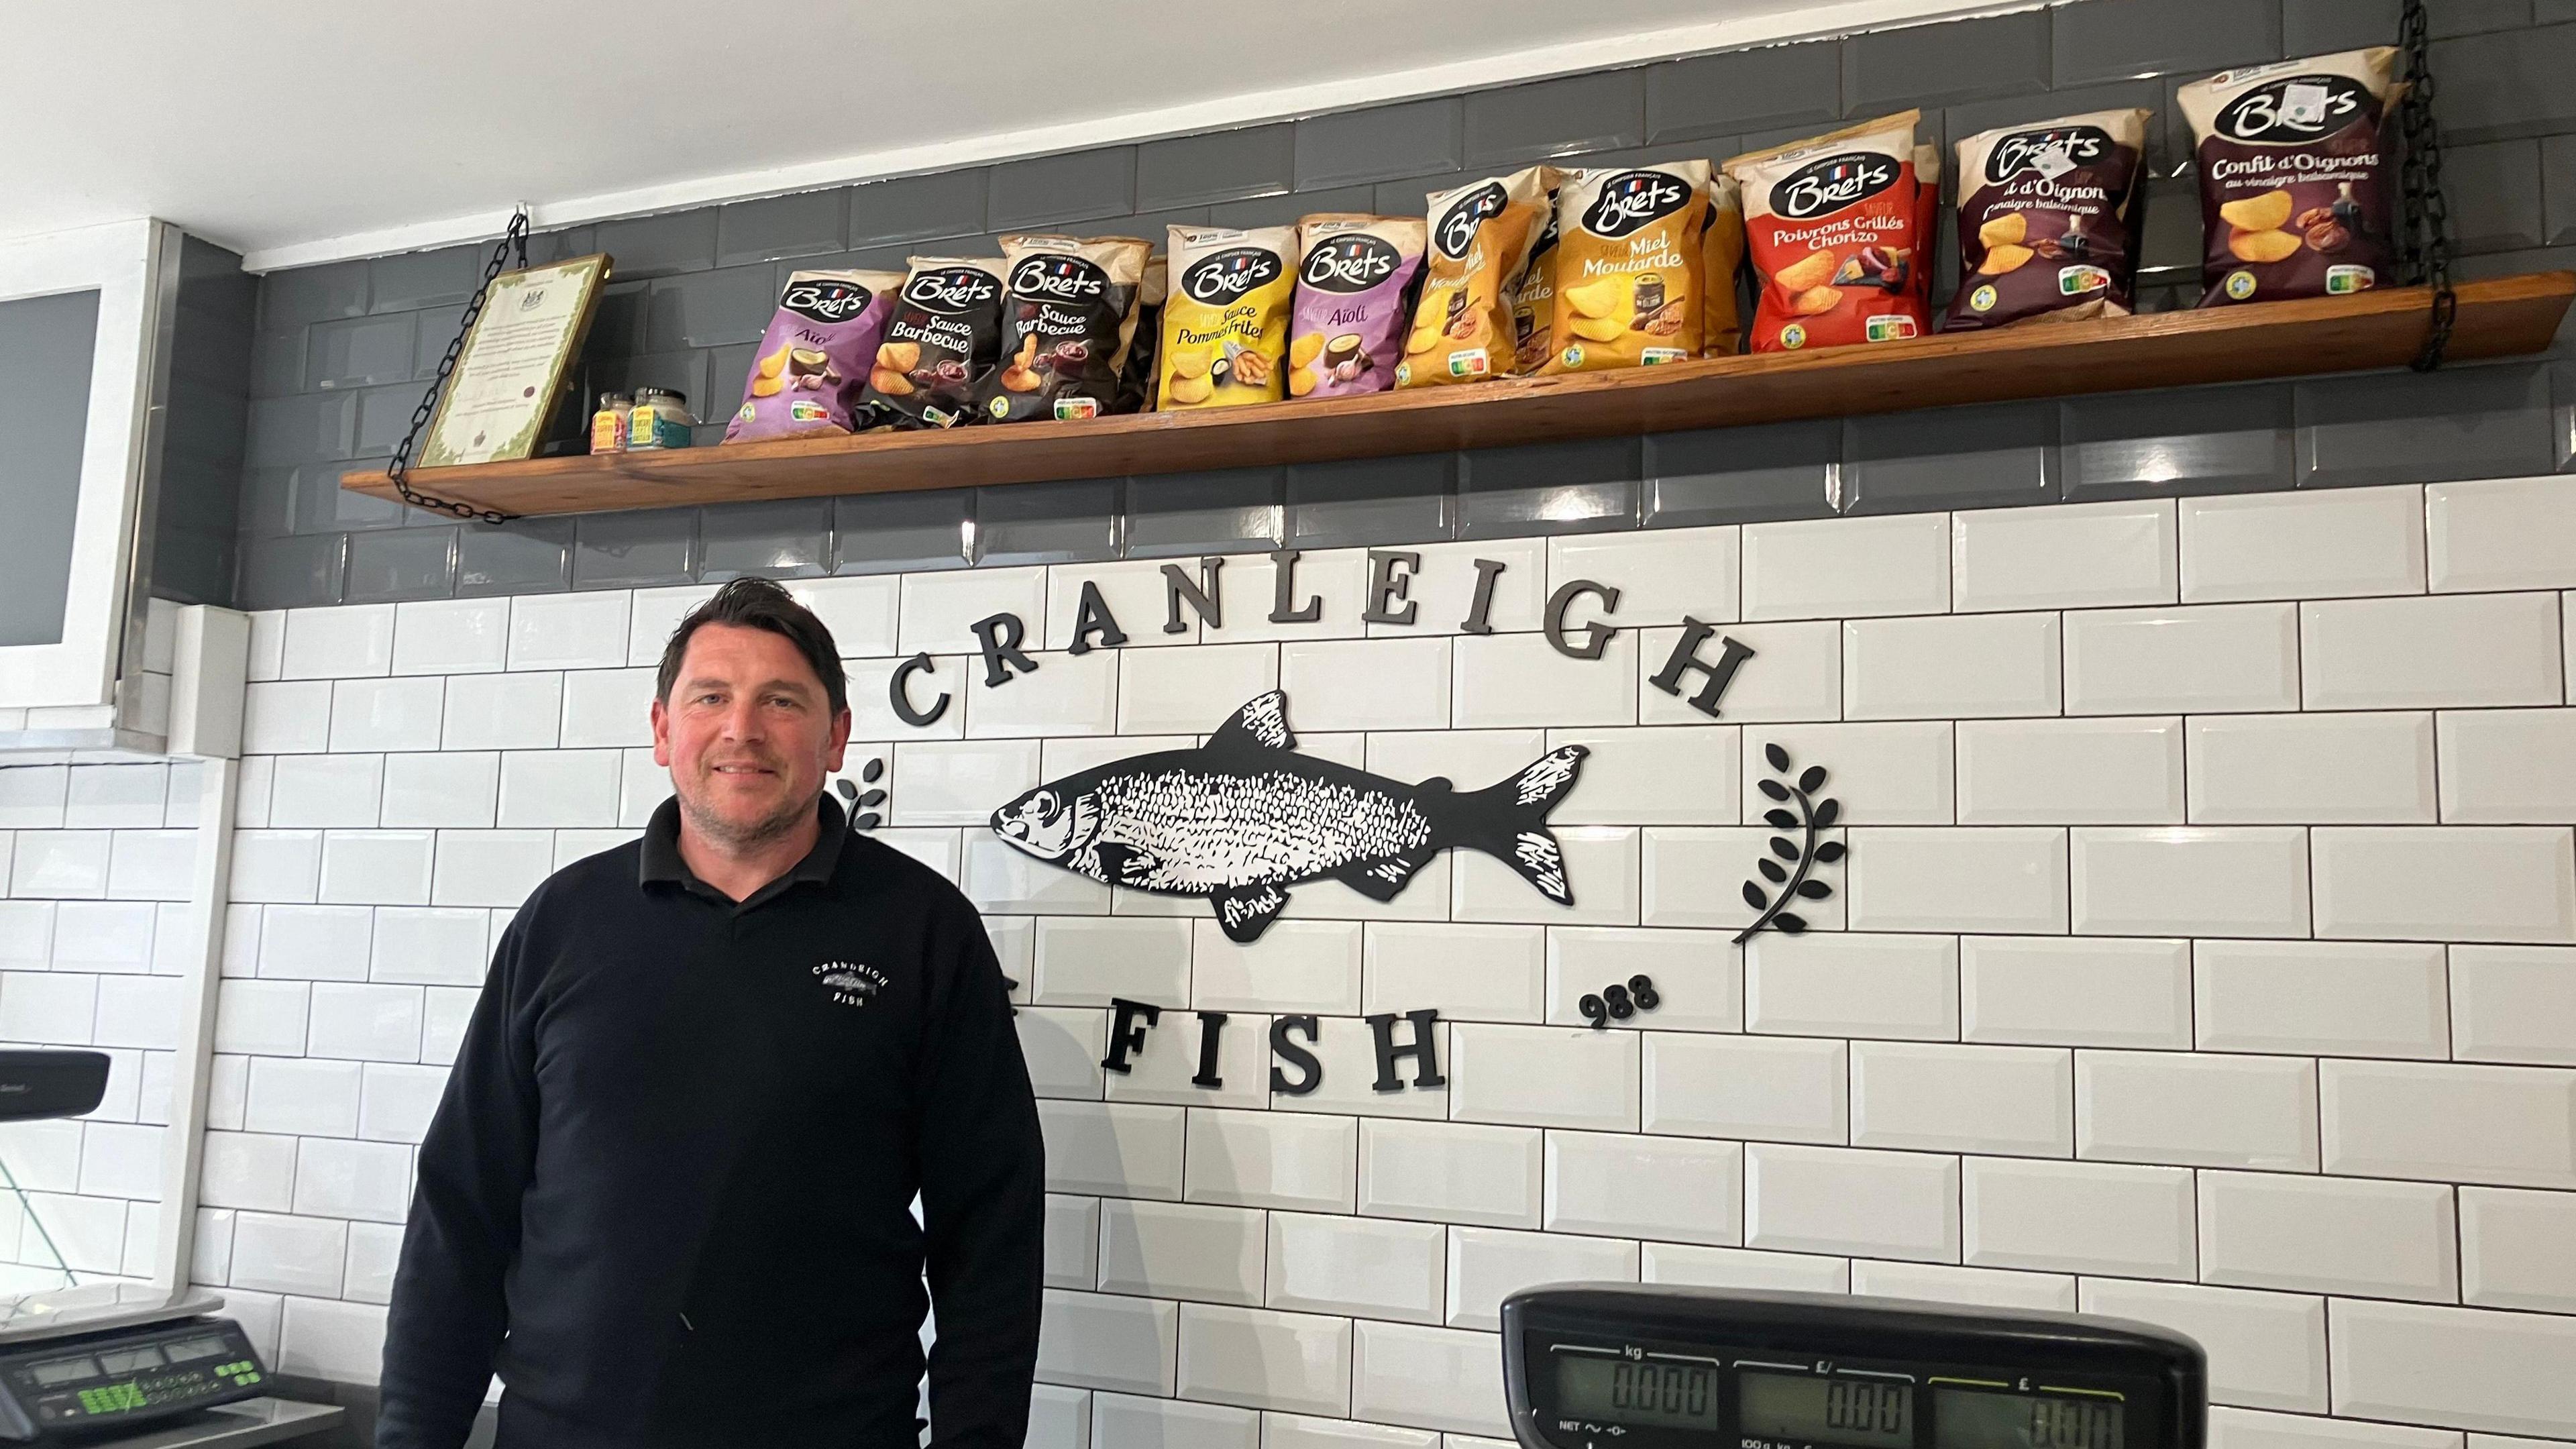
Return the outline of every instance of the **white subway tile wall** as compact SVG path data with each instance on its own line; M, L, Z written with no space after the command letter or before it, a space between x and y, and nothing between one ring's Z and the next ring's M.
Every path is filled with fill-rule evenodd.
M2221 1449L2463 1449L2465 1433L2576 1440L2576 1273L2576 710L2567 706L2565 480L2515 481L1778 524L1425 548L1416 627L1362 624L1365 550L1309 552L1295 578L1324 619L1272 626L1270 561L1238 556L1220 571L1226 623L1169 633L1159 564L1032 566L809 584L849 656L865 755L888 760L887 842L931 861L986 907L1012 975L1050 1150L1049 1277L1035 1445L1486 1448L1502 1437L1495 1306L1515 1286L1560 1277L1855 1291L2111 1312L2179 1326L2209 1346ZM500 924L561 860L632 835L667 789L640 727L662 636L695 591L648 590L263 615L227 937L199 1268L299 1371L369 1379L410 1169ZM982 825L1007 796L1079 767L1186 743L1276 684L1307 749L1396 779L1484 787L1561 743L1593 751L1557 819L1577 904L1559 909L1484 856L1444 855L1391 904L1311 883L1256 946L1229 943L1202 904L1108 892L997 844ZM0 1040L110 1044L125 1087L98 1120L0 1132L30 1190L117 1203L126 1236L75 1249L114 1266L132 1242L136 1151L157 1119L154 1010L105 983L155 984L159 841L140 780L79 765L0 770ZM1844 845L1806 932L1732 944L1766 842L1770 744L1825 772ZM1753 648L1712 720L1654 684L1689 616ZM1441 1085L1378 1092L1370 1014L1429 1008ZM1570 660L1542 635L1540 601L1577 577L1619 588L1600 659ZM1022 616L1037 676L986 689L972 624L1000 610ZM936 728L903 727L884 705L888 657L938 655L916 694L957 696ZM1302 1095L1272 1084L1271 1019L1309 1013L1324 1085ZM1127 1075L1099 1069L1112 995L1165 1008ZM1131 647L1061 654L1083 582L1098 583ZM1593 1031L1577 1003L1642 972L1661 1004ZM1200 1011L1229 1013L1219 1090L1194 1088ZM1502 559L1487 636L1463 632L1478 557Z

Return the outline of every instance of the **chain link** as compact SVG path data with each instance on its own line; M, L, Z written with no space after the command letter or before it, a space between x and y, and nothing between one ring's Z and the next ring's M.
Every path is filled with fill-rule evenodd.
M2405 58L2407 90L2400 111L2405 153L2401 175L2405 208L2403 254L2408 282L2432 288L2432 305L2427 334L2411 367L2426 373L2441 366L2456 320L2457 298L2450 276L2449 222L2443 185L2441 143L2432 109L2437 86L2429 64L2428 18L2424 0L2404 0L2399 39Z
M514 213L502 237L495 245L481 281L465 307L457 334L449 343L429 387L413 415L410 425L387 467L387 475L406 504L489 524L501 524L518 516L473 504L443 499L414 489L407 480L414 444L435 413L438 402L485 302L492 283L514 260L518 269L528 266L526 245L530 219L524 207Z

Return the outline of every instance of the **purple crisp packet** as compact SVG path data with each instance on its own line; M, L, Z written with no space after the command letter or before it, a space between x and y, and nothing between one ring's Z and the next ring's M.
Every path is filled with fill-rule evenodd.
M1407 289L1422 265L1426 233L1424 219L1317 213L1299 223L1300 264L1292 301L1287 388L1290 398L1350 396L1391 390L1407 326Z
M821 432L852 432L855 406L905 278L900 272L798 270L789 277L747 379L744 400L728 424L724 442L753 441Z

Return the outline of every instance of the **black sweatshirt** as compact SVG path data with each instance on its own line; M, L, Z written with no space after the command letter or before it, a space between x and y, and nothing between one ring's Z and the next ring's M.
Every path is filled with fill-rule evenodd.
M496 1369L503 1380L499 1449L914 1448L924 1304L937 1302L929 1404L938 1449L1021 1449L1042 1301L1043 1160L1038 1120L1002 977L978 916L949 882L900 852L851 832L827 794L817 847L793 870L737 905L690 873L677 852L677 802L666 802L642 839L570 865L535 890L504 932L445 1094L419 1153L418 1181L389 1310L377 1444L383 1449L459 1449Z

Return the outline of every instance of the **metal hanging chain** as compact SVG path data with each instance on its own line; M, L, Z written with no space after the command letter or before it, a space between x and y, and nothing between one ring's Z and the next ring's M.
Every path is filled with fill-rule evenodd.
M2405 150L2402 171L2404 216L2403 255L2409 283L2430 285L2433 295L2427 335L2411 367L2426 373L2441 366L2452 334L2458 305L2450 274L2449 224L2441 174L2441 145L2432 107L2437 87L2429 64L2428 19L2424 0L2404 0L2399 41L2405 57L2407 89L2399 110Z
M530 218L524 207L515 211L485 268L483 278L464 309L457 335L451 340L433 378L387 468L387 475L406 504L490 524L501 524L517 516L489 508L440 498L415 490L407 480L412 452L421 432L426 428L485 302L492 282L515 260L518 269L527 267L526 245Z

